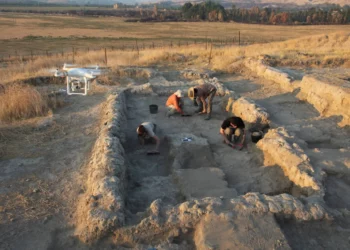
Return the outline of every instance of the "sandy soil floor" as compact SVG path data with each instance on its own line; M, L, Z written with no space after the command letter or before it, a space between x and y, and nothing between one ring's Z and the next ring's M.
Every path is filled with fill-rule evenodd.
M165 104L167 97L130 96L128 99L128 113L130 114L128 119L128 142L126 146L126 150L136 171L132 170L132 178L140 183L140 177L149 179L149 175L166 176L170 174L169 167L171 160L166 160L164 154L167 150L167 145L162 144L162 152L161 156L145 156L145 150L138 145L134 145L136 137L135 128L141 123L145 121L150 121L156 123L159 135L163 138L170 134L186 133L190 133L207 139L211 150L211 157L208 156L207 162L201 162L196 158L201 157L200 152L191 156L192 158L188 164L190 168L211 167L215 166L219 168L224 172L228 187L236 189L239 195L248 192L253 191L270 194L274 194L287 191L291 184L289 180L285 177L281 169L275 166L264 166L262 159L256 150L255 144L247 140L248 143L245 149L241 151L235 150L224 144L219 132L220 127L223 120L230 115L223 111L219 104L219 98L214 99L214 109L212 119L206 122L203 116L195 115L191 117L183 117L176 115L170 118L166 117L166 111ZM156 114L149 114L148 106L156 103L159 107L159 112ZM187 99L185 105L189 113L194 113L195 108ZM173 195L165 195L173 201L177 201L174 195L173 188L168 187ZM151 150L154 145L148 145L146 149ZM151 198L146 205L147 207L154 197ZM147 192L151 196L156 192Z
M36 119L20 126L1 126L0 129L2 149L2 155L0 162L0 249L65 249L56 246L62 245L61 238L65 237L65 244L75 244L75 239L66 236L72 235L74 227L70 222L75 208L75 202L78 196L83 190L81 168L87 160L96 137L97 127L102 104L105 99L105 93L97 92L90 96L74 96L66 97L67 104L48 118Z

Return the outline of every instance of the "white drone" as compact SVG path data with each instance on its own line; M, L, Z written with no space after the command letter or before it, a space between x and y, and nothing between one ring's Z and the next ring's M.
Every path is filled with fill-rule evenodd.
M98 76L102 74L102 69L100 69L98 65L80 68L73 64L68 64L64 63L62 70L56 69L54 73L54 77L66 77L67 87L67 95L87 95L87 91L90 90L90 82Z

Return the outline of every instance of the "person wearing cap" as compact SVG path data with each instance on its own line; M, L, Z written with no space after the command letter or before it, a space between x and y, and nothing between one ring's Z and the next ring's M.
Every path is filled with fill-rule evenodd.
M170 117L170 116L176 114L174 113L179 113L182 115L184 115L183 108L183 102L181 98L183 97L182 92L181 90L178 90L170 96L169 97L167 100L166 105L168 109L167 116Z
M223 137L224 141L224 143L228 144L229 146L233 148L237 148L240 150L242 149L244 144L245 138L245 125L243 121L240 117L236 117L234 116L226 119L223 122L220 129L220 133Z
M141 145L145 145L144 144L152 139L156 142L155 150L151 152L158 153L159 153L159 150L160 140L156 134L155 134L157 126L157 125L151 122L144 122L138 126L136 130L138 137L138 139Z
M197 113L202 114L207 114L207 117L204 119L207 120L211 119L212 103L212 102L217 90L215 86L211 84L207 83L193 87L188 90L188 95L191 100L193 100L195 106L199 106L199 107L196 111ZM207 105L206 99L208 99L208 103Z

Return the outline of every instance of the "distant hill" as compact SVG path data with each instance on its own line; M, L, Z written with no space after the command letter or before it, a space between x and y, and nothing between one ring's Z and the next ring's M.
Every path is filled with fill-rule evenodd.
M0 0L0 3L14 4L15 3L23 3L23 4L36 2L39 3L46 3L65 4L87 4L106 5L112 5L119 2L124 3L128 3L133 4L136 2L132 0L131 1L129 0Z
M218 2L225 7L231 7L233 3L235 5L238 7L242 7L263 6L269 6L275 5L273 6L295 5L301 6L304 5L316 5L329 3L330 4L338 4L342 6L346 5L350 5L350 0L217 0L214 2ZM204 2L203 0L173 0L171 1L175 4L182 5L187 2L195 3ZM161 3L161 0L157 1Z
M350 5L350 0L212 0L218 2L225 7L231 7L233 3L238 7L266 6L290 6L295 5L299 6L306 5L315 5L328 3L331 4L338 4L342 6L346 5ZM27 3L38 2L49 3L72 4L89 4L112 5L118 3L132 4L139 3L151 3L170 2L174 5L182 5L187 2L196 3L203 2L206 0L0 0L0 3Z

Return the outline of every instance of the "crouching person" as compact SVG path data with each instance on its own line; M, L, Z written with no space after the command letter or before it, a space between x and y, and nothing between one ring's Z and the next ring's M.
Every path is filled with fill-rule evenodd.
M167 116L169 117L177 113L184 115L183 108L183 103L182 96L183 98L182 91L180 90L178 90L170 96L167 100L166 105L168 109Z
M147 153L159 153L159 150L160 140L156 134L155 135L157 125L151 122L144 122L138 126L136 131L138 135L138 139L141 145L143 145L146 143L156 143L155 150Z
M234 116L224 120L222 124L220 129L220 133L223 137L225 143L234 148L236 148L240 150L243 148L245 140L245 125L243 121L240 117L236 117Z

